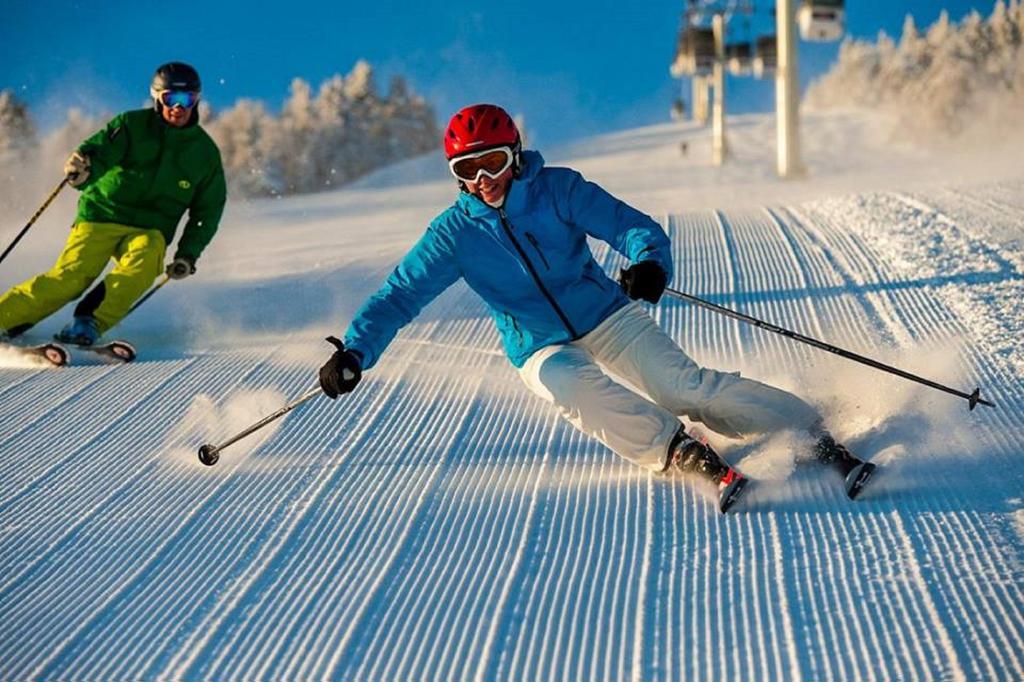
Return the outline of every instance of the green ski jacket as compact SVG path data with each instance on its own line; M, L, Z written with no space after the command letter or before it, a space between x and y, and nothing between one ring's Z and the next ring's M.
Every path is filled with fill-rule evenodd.
M78 203L77 221L106 222L161 231L168 245L173 241L177 226L187 209L189 218L174 256L197 260L217 230L226 200L226 184L219 151L213 140L198 124L198 111L187 126L179 128L166 124L158 112L150 108L125 112L116 116L102 129L84 141L77 150L91 159L90 176L79 188L83 191Z

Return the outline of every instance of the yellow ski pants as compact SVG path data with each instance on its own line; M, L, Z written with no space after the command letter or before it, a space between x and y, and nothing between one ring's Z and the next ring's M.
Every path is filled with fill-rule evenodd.
M99 286L77 306L76 314L91 314L96 318L101 333L111 328L125 316L136 299L142 295L162 271L166 245L162 232L112 223L80 222L74 225L64 248L53 268L14 287L0 297L0 328L15 336L58 310L71 300L78 298L103 271L111 258L115 261L115 266Z

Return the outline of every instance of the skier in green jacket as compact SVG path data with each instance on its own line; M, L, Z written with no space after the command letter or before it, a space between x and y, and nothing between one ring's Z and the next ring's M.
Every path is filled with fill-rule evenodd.
M166 274L176 280L194 274L196 261L217 230L226 200L225 178L218 147L199 125L198 102L202 85L198 73L188 64L173 62L158 67L150 86L155 108L129 111L117 115L102 129L84 141L70 157L64 168L69 184L81 191L76 219L66 244L53 268L8 290L0 299L0 338L17 336L79 296L102 273L111 258L116 263L104 280L77 304L73 320L56 337L59 341L88 346L121 320L164 268L165 249L172 242L180 219L188 210L189 218Z

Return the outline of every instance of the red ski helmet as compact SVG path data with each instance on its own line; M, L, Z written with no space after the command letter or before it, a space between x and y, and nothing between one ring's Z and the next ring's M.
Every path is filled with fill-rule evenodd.
M491 147L506 146L512 147L514 153L518 154L520 146L520 133L511 116L501 107L491 104L476 104L465 107L457 112L450 120L445 130L444 139L445 156L449 160L461 154L478 151Z

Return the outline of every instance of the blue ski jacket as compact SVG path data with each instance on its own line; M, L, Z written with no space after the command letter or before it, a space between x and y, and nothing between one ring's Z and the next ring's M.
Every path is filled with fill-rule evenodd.
M521 175L511 183L503 208L493 208L474 195L462 192L454 204L434 219L422 237L354 317L344 339L346 346L362 355L364 369L371 368L400 329L414 319L422 308L462 277L490 308L509 359L519 368L536 350L549 345L566 343L584 336L629 301L617 282L608 277L594 259L586 240L588 235L603 240L631 261L653 260L672 276L671 244L661 226L650 217L619 200L572 169L546 166L537 151L524 151Z

